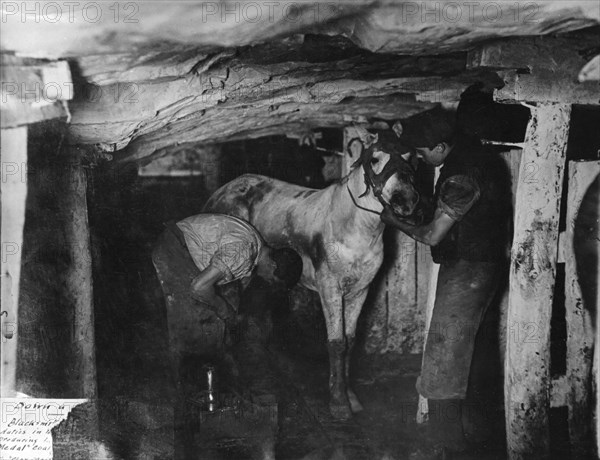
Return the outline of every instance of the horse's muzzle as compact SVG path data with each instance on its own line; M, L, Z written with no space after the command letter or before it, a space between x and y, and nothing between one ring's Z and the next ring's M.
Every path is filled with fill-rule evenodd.
M409 216L414 213L417 208L419 201L419 197L418 193L409 194L413 196L407 196L408 194L404 192L395 192L392 196L390 202L392 209L397 216L401 217L405 217Z

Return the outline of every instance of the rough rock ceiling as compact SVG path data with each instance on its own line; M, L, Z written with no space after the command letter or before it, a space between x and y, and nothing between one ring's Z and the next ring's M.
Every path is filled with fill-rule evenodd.
M491 87L502 85L502 81L492 70L466 69L467 51L482 42L500 38L571 32L600 23L598 1L514 2L463 2L441 1L407 2L364 1L350 2L151 2L96 3L93 12L85 2L58 17L50 2L35 2L47 21L24 21L18 3L3 4L2 50L29 56L69 59L75 85L74 99L69 103L71 143L96 145L100 150L116 152L116 158L139 160L183 144L198 142L212 143L235 139L368 122L375 119L389 120L409 116L441 102L454 102L467 85L480 81Z
M74 2L72 9L52 7L57 2L41 1L27 7L16 2L3 2L2 49L12 50L29 56L54 58L95 54L129 53L134 49L158 43L169 43L173 46L188 44L211 47L231 47L262 43L298 33L312 33L344 36L368 51L399 54L436 54L449 51L466 50L478 41L509 36L538 35L570 31L597 24L599 12L598 1L574 0L525 2L507 1L490 2L434 1L368 1L364 0L328 1L303 0L299 1L260 1L256 2L224 1L213 2L160 0L101 4ZM25 16L28 11L39 12L43 20L33 21Z
M340 43L346 40L298 35L278 42L229 50L189 63L189 71L177 78L159 78L133 81L125 84L120 77L107 76L101 89L83 85L81 93L91 96L82 100L74 100L70 105L73 116L71 127L72 141L76 143L99 143L107 150L118 150L127 143L127 158L139 158L172 145L190 142L214 142L307 130L318 127L344 126L353 123L366 123L371 119L395 119L411 115L432 107L437 102L457 100L463 89L476 81L486 81L492 86L501 84L501 80L491 71L465 70L465 54L430 57L397 56L371 53ZM148 75L161 70L147 67Z

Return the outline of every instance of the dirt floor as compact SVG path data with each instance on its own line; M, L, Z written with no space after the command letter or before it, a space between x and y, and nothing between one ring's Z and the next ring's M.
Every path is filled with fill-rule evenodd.
M278 424L274 441L274 458L281 459L327 460L358 459L405 459L438 458L430 455L432 443L428 440L425 427L416 424L415 416L417 411L418 396L414 388L420 362L420 356L397 357L382 359L377 363L366 359L358 360L353 386L364 406L364 411L346 422L334 421L328 413L328 366L326 361L316 361L283 353L274 343L268 349L258 343L241 342L234 351L241 379L247 383L249 392L256 395L267 393L274 394L278 400ZM505 459L503 446L500 441L503 437L502 425L489 433L489 439L470 454L456 455L451 458L478 459ZM226 455L220 458L246 458L231 451L232 456ZM490 422L503 424L503 419L490 417ZM502 432L500 438L493 435Z
M94 259L98 381L100 404L100 439L117 459L164 460L172 458L174 449L181 459L253 459L334 460L351 459L396 460L425 458L432 443L423 427L415 422L418 398L415 383L420 366L420 356L356 356L351 381L366 410L346 422L333 421L328 412L328 364L322 315L318 309L298 317L272 307L272 316L264 305L281 306L285 301L258 290L249 304L261 307L247 315L256 319L253 325L246 325L230 352L231 360L217 364L218 390L227 401L214 415L202 412L201 398L204 380L202 368L209 360L199 356L190 359L184 376L186 383L178 396L174 388L163 297L149 255L153 244L163 228L162 222L181 219L201 208L206 194L200 183L158 182L143 186L130 177L120 177L125 185L104 184L99 178L94 184L95 205L92 209L93 246L97 253ZM484 437L483 450L453 458L504 459L504 439L503 417L492 408L487 409L495 425ZM173 419L180 421L174 440Z
M484 435L488 438L470 453L444 457L433 449L425 427L415 423L418 396L414 388L420 362L419 355L357 359L353 386L365 409L347 422L333 421L327 409L328 364L326 360L291 355L274 341L266 347L250 333L232 348L229 361L218 363L216 372L221 407L214 413L203 411L201 400L205 376L202 356L188 360L183 388L174 415L179 422L174 438L171 424L173 413L169 410L169 399L143 398L139 390L144 383L139 383L136 398L140 403L124 397L100 414L102 439L117 458L153 460L170 458L174 449L176 458L218 460L233 459L348 460L386 460L450 458L463 459L504 459L502 414L492 410L488 412L493 428Z

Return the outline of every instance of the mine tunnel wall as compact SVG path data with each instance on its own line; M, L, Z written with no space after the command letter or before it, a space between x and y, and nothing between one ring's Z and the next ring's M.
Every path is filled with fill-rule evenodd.
M135 163L116 167L110 163L86 164L90 234L92 252L94 305L99 394L105 394L154 398L162 396L170 374L166 318L162 293L150 257L152 247L168 221L176 221L199 212L214 188L244 173L259 173L294 183L321 189L340 176L340 159L333 154L322 157L296 140L280 136L250 141L240 141L222 145L217 165L211 165L211 177L205 174L185 176L141 176ZM64 156L64 138L58 125L38 124L30 132L27 211L24 239L18 382L19 391L38 397L68 397L76 394L76 388L71 388L73 373L73 308L65 302L65 288L63 275L70 263L64 235L70 217L61 200L61 193L72 178L73 165ZM360 354L390 353L390 342L394 353L419 353L422 349L422 339L424 302L393 306L403 311L402 324L394 328L388 327L395 319L388 310L385 276L400 249L394 235L389 231L384 235L389 252L364 308L360 328ZM248 296L250 304L277 303L273 317L282 345L291 352L326 361L326 330L317 294L309 292L298 293L292 302L286 297L270 297L251 287ZM339 144L340 131L329 130L330 144ZM410 286L417 290L416 280L412 278ZM293 335L294 341L285 340Z
M87 164L89 221L92 253L94 306L99 393L153 397L160 395L170 373L166 319L162 294L150 257L152 247L168 221L176 221L199 212L213 188L245 173L258 173L319 189L339 177L339 160L330 155L322 158L309 148L300 146L296 140L277 137L226 144L222 149L216 178L197 175L185 177L139 176L137 164L115 167L110 164ZM69 216L61 201L61 192L71 178L72 166L63 154L64 140L58 125L40 124L30 131L27 209L23 261L18 390L39 397L69 397L77 393L70 387L73 368L73 308L65 303L64 273L70 262L64 235ZM298 338L288 345L290 350L321 360L326 360L326 332L317 294L305 292L298 296L296 303L280 297L270 298L257 290L248 293L254 303L270 301L279 303L273 319L281 325L279 332L283 338L293 334ZM379 309L375 301L369 299L364 310L368 330L388 313ZM367 330L363 335L363 348L383 352L376 342L368 344L369 334Z
M317 154L307 146L301 147L296 139L273 137L223 144L211 177L202 174L186 177L138 176L138 165L118 166L109 163L86 166L93 269L97 360L100 392L147 394L160 393L159 379L167 380L170 373L166 321L162 294L149 256L153 244L168 220L178 220L198 212L214 188L244 173L259 173L320 189L339 176L339 156ZM73 166L61 152L65 143L60 124L43 123L30 126L27 170L28 192L22 266L18 362L18 390L39 397L68 397L76 394L70 383L73 375L73 308L65 302L64 273L70 263L64 233L70 218L62 202L62 194L71 179ZM394 329L387 327L395 318L381 301L381 279L394 261L396 238L389 230L385 236L387 247L384 267L374 282L359 323L360 352L368 354L397 353L418 355L422 350L423 304L418 300L408 305L396 305L404 311L400 327ZM325 360L325 327L316 294L304 293L292 306L286 299L277 299L285 308L276 312L274 320L279 322L284 336L291 334L301 338L290 345L293 351ZM597 130L590 128L598 119L597 111L575 108L568 152L569 159L592 158L598 145ZM332 147L341 145L341 130L328 130L323 143ZM424 275L414 284L427 292L427 279ZM508 153L504 158L513 159L509 167L515 172L515 155Z

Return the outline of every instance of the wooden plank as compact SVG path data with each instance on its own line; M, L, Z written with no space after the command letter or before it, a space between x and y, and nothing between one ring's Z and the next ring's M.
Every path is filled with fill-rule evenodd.
M595 34L584 34L575 39L562 37L522 37L518 39L503 40L487 43L475 48L468 55L467 68L505 69L499 72L505 83L503 87L495 90L496 101L512 102L523 101L544 103L549 102L577 104L600 104L600 88L598 79L588 78L578 78L582 68L586 66L586 56L600 48L600 38Z
M508 324L510 331L535 330L534 336L521 334L507 339L505 382L505 400L507 447L510 459L525 459L546 458L549 454L549 430L548 426L550 377L550 329L551 309L556 270L559 213L571 106L563 104L542 104L533 108L528 126L521 161L520 177L525 177L525 167L531 162L536 168L536 180L520 180L517 187L517 197L515 213L515 226L511 260Z
M551 73L539 75L522 74L515 70L499 72L505 83L503 87L494 90L494 100L498 102L521 102L578 104L600 105L600 81L585 81L580 83L576 81L576 75L572 79L562 74L558 75Z
M428 252L430 263L429 262L430 271L427 278L427 290L425 300L425 311L424 313L425 319L423 339L423 352L424 350L428 332L431 324L432 315L435 302L435 297L437 286L437 282L439 270L439 264L434 263L431 257L431 252L430 248L422 244L420 248L422 252ZM427 399L419 394L419 399L416 417L416 422L419 424L426 422L428 418L428 403ZM433 188L439 179L441 169L440 167L435 167Z
M0 121L3 128L15 127L57 118L69 118L69 113L65 101L72 99L74 91L69 67L67 61L59 61L51 62L26 58L22 58L2 53L0 57L2 64L0 68L0 78L2 89L2 103L0 107Z
M69 218L65 231L65 239L70 256L71 263L65 275L65 294L67 305L72 306L74 314L74 334L73 351L75 359L71 385L75 397L93 399L97 396L94 316L92 270L87 203L87 180L85 172L80 163L81 153L78 149L72 148L69 154L72 159L72 168L64 183L63 205Z
M1 371L1 397L16 397L16 385L17 352L18 334L18 315L21 263L27 191L27 127L20 127L12 129L3 129L1 135L1 179L0 183L1 209L1 264L0 281L2 320L2 338L0 367Z
M416 278L415 282L416 286L417 306L419 314L416 320L418 323L418 339L420 343L418 348L413 353L422 353L424 344L422 340L425 328L427 307L429 295L429 281L433 263L431 255L431 248L424 244L416 242L416 249L417 253L416 260Z
M576 38L543 36L521 37L514 39L491 41L475 47L468 52L467 59L467 68L473 69L478 68L509 69L526 69L534 74L540 71L547 70L569 73L575 77L582 66L586 64L586 56L600 45L600 38L595 34L586 34Z
M21 101L39 102L44 100L51 102L58 100L71 100L73 96L73 87L69 65L67 61L54 61L42 60L20 57L8 54L0 54L1 65L0 76L3 86L3 96L15 96Z
M439 269L439 264L435 263L431 263L431 271L429 279L428 289L429 295L427 301L426 320L425 341L430 328L434 304L435 304L435 298ZM422 423L428 420L428 404L427 399L419 394L419 400L416 419L418 423Z
M15 102L10 100L0 110L0 122L3 128L12 128L31 124L47 120L56 119L68 119L68 111L65 105L61 102L57 102L50 104L37 107L31 104Z
M577 452L585 447L591 434L591 410L592 394L590 393L591 383L592 353L594 346L594 326L592 314L595 310L594 306L584 304L581 288L578 278L574 247L575 235L575 222L584 195L588 188L600 173L600 160L593 161L573 161L569 162L568 190L565 241L565 305L567 329L567 357L566 376L568 383L567 397L569 413L569 431L572 448Z
M389 269L386 274L387 278L387 302L388 308L386 342L385 351L395 353L410 353L414 346L413 341L418 339L417 323L416 318L418 314L417 309L416 284L416 243L412 238L393 228L385 229L389 234L389 240L393 240L393 247L394 255ZM386 250L387 254L392 249L388 243Z

